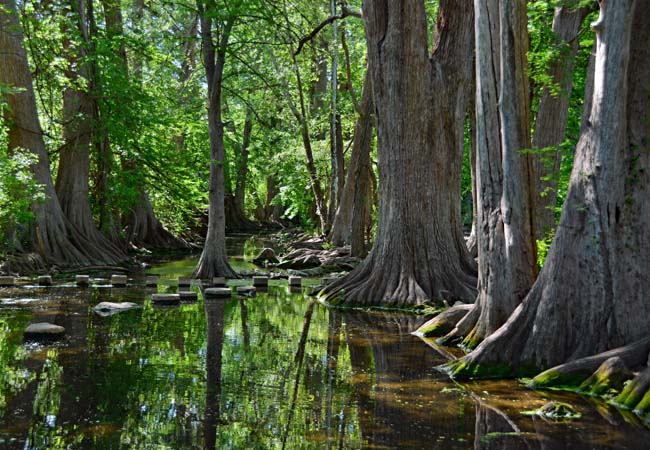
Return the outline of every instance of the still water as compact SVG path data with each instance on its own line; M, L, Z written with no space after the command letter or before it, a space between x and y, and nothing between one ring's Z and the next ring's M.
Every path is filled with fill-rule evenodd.
M79 290L70 283L49 288L25 287L0 290L0 449L304 449L337 448L408 449L650 449L650 432L632 415L622 413L599 402L567 394L532 392L511 381L456 385L434 368L446 361L442 354L409 333L426 319L408 314L331 310L311 301L305 292L289 292L285 281L272 281L269 291L250 298L202 301L163 308L150 305L151 292L140 283L145 273L135 273L127 288L94 287ZM583 417L571 422L551 422L521 414L546 403L550 399L574 403ZM27 324L45 321L66 327L66 339L54 345L23 344L22 333ZM190 274L196 260L192 258L153 265L147 272L162 275L158 292L174 292L174 279ZM250 268L247 259L264 242L240 237L229 241L235 267ZM89 309L101 301L140 303L142 308L102 318Z

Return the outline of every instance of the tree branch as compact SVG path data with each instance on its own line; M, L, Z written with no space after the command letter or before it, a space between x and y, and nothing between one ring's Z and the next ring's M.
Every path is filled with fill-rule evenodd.
M307 35L300 39L299 44L294 54L295 57L301 52L305 44L309 42L325 27L333 22L337 20L341 20L351 16L358 18L362 18L361 12L356 11L352 10L345 6L343 8L343 12L339 15L330 16L322 22Z

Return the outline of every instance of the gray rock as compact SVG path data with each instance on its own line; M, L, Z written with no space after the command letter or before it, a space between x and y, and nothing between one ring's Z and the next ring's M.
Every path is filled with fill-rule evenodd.
M179 291L178 294L180 298L181 301L184 301L193 302L198 300L198 295L196 292L190 291Z
M289 286L294 287L298 287L302 286L302 278L298 276L290 276L288 280Z
M76 275L75 280L77 286L84 287L89 285L90 283L90 277L87 275Z
M236 290L238 295L247 296L255 296L256 292L256 288L255 287L247 286L240 286L236 288Z
M0 276L0 287L11 287L15 285L15 278L11 276Z
M48 275L43 275L45 276L39 276L37 280L37 284L40 286L51 286L52 284L52 277Z
M115 302L102 302L93 307L93 311L99 315L104 317L113 315L121 312L126 311L137 308L139 308L139 305L129 302L113 303Z
M212 287L214 288L209 288L205 289L204 294L205 292L205 297L220 298L228 298L232 296L232 291L230 288L224 287Z
M252 278L252 282L253 286L258 287L268 287L269 279L268 277L260 276L255 276L253 277Z
M191 286L191 279L188 277L179 277L178 280L178 286L181 287L187 287Z
M24 332L24 339L28 341L35 341L40 342L60 340L65 336L65 328L60 326L49 323L35 323L28 326Z
M253 263L259 266L263 266L268 263L275 264L279 262L274 250L270 248L264 248L258 255L258 256L253 259Z
M147 276L145 280L145 285L148 287L154 287L158 285L159 276Z
M151 298L151 302L156 305L178 305L180 302L180 294L152 294Z
M127 284L128 279L126 275L123 275L115 274L111 276L111 284L114 286L126 286Z

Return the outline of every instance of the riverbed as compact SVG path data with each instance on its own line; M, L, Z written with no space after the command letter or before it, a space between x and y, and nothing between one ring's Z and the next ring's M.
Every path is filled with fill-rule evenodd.
M248 297L203 300L198 284L188 288L197 292L200 300L171 307L152 306L151 293L177 291L176 280L193 272L196 256L155 263L146 270L131 273L127 287L112 287L99 276L89 288L79 288L72 282L56 282L52 288L29 285L0 289L0 449L357 449L590 449L650 449L650 431L632 414L623 413L598 401L564 393L530 391L516 381L485 382L457 385L435 368L447 359L427 342L411 334L426 318L410 314L327 309L309 297L308 292L319 280L306 280L302 290L290 290L286 280L272 280L267 291ZM554 422L522 413L544 405L549 399L572 403L581 415L578 420ZM23 332L28 324L45 321L66 327L64 340L49 344L23 343ZM239 270L253 268L249 261L265 241L239 235L228 240L233 265ZM104 318L91 310L92 305L106 302L133 302L141 307ZM143 286L147 273L161 276L157 289ZM231 285L249 285L251 280L238 280Z

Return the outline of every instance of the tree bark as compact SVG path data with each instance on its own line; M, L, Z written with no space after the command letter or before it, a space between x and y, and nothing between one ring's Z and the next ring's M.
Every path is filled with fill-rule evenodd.
M235 191L235 202L236 206L242 214L244 214L245 208L245 202L246 184L248 173L248 165L249 149L253 126L253 115L252 111L249 107L246 113L246 117L244 125L242 140Z
M356 123L350 159L340 202L334 218L330 235L330 242L337 247L352 244L352 228L353 214L357 185L364 182L362 176L367 174L363 173L362 163L369 163L369 156L372 146L373 132L372 113L374 109L374 104L372 100L371 71L367 70L363 88L360 106L360 113ZM356 211L364 211L364 207ZM358 189L362 192L363 186ZM362 198L367 200L367 195Z
M350 304L402 307L419 305L442 298L472 300L475 296L475 267L467 252L463 238L460 216L460 173L463 143L463 128L471 79L473 9L470 1L455 2L441 1L439 8L439 32L433 55L428 54L426 13L423 0L365 0L363 6L378 123L378 143L380 190L378 234L371 255L350 275L328 287L322 293L325 301Z
M60 150L57 176L55 188L63 211L66 217L88 241L93 242L98 254L104 254L106 264L114 264L127 258L126 254L99 232L93 218L89 200L90 151L92 142L92 119L94 112L93 102L88 92L81 87L66 87L63 96L63 131L64 145ZM85 49L89 38L86 20L86 7L85 0L75 0L69 2L65 10L72 24L76 24L76 30L66 30L67 36L64 40L64 49L69 66L66 72L66 76L74 86L83 80L90 90L94 85L90 68L83 60L87 57ZM75 44L69 35L75 36L79 41ZM79 67L77 73L72 67Z
M475 0L476 17L477 83L476 117L477 137L477 180L479 193L477 199L478 225L479 291L475 307L444 340L448 343L464 337L464 347L473 348L502 325L527 294L537 275L536 251L531 194L533 181L531 157L521 150L530 148L528 79L527 74L527 54L528 46L526 0Z
M39 120L32 79L24 46L23 36L14 0L1 0L0 5L0 53L3 59L3 68L0 72L0 85L13 87L20 91L4 95L9 107L4 109L4 118L8 126L8 147L10 151L21 148L31 151L38 159L31 168L35 180L42 186L45 197L44 201L35 201L31 206L34 216L31 240L32 249L40 254L47 263L65 266L81 266L91 264L102 264L113 261L101 252L95 243L90 241L71 223L66 219L55 190L50 170L50 163Z
M226 51L230 36L235 20L235 16L230 16L220 23L220 40L216 49L213 40L212 26L213 22L211 9L216 7L211 0L205 4L200 0L197 3L200 15L202 50L208 88L208 113L210 144L209 216L208 221L208 229L203 251L193 277L210 280L214 277L223 277L238 278L238 274L231 268L227 259L225 240L225 206L224 199L225 195L224 172L225 155L223 138L224 134L224 125L222 119L222 107L221 103L223 74L226 58Z
M585 118L561 221L545 265L530 293L505 324L474 351L449 369L457 378L503 376L535 371L632 343L650 335L650 307L645 294L646 272L650 262L650 180L648 143L650 139L650 80L647 76L650 70L650 49L646 46L650 36L650 0L612 0L601 3L600 17L592 26L596 32L597 44L592 95L588 92L585 103Z
M563 157L559 147L565 140L569 108L573 85L573 75L576 57L579 47L578 35L589 8L578 8L574 5L567 4L555 8L553 24L553 31L556 40L554 44L560 53L549 69L549 75L560 92L552 92L547 86L543 91L535 123L535 131L532 142L532 148L539 150L554 148L551 154L533 154L533 161L535 173L536 233L537 239L542 239L555 228L555 209L557 201L557 177Z

